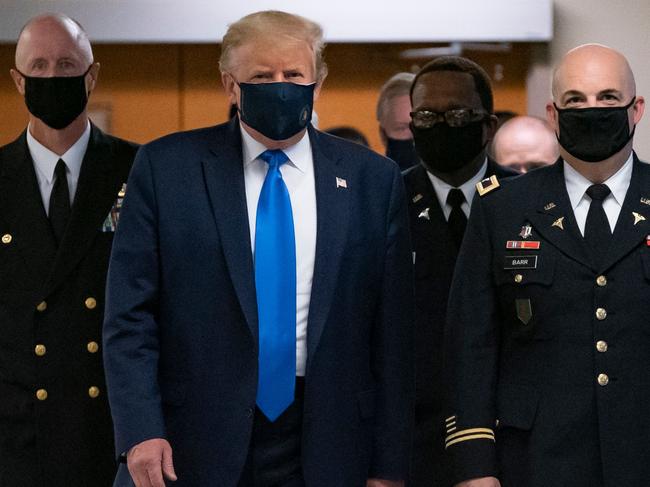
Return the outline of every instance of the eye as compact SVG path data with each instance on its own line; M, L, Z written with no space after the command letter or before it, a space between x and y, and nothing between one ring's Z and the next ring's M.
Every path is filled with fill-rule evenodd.
M303 76L301 72L297 71L292 71L285 74L285 77L289 79L293 79L302 78Z

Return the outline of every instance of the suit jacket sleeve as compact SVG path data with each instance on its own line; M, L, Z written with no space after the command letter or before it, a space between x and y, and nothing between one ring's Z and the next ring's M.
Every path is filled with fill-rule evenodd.
M482 198L477 195L474 199L466 233L456 266L450 294L445 337L445 372L448 389L445 419L445 447L452 461L454 483L469 479L496 475L495 432L495 399L499 341L496 299L492 273L492 250L490 242L488 217L484 208L485 200L493 196L489 194Z
M411 437L413 423L415 384L414 353L414 325L413 321L414 299L411 246L408 225L406 197L400 173L395 169L392 184L392 191L387 222L387 236L381 297L373 339L373 372L378 381L378 389L373 458L370 473L371 478L401 480L407 477L409 466Z
M145 146L138 153L129 179L118 226L113 245L107 280L106 305L104 329L104 359L109 398L114 423L116 452L118 456L144 440L165 437L165 432L158 380L158 362L159 350L156 315L159 287L159 271L156 197L151 166Z

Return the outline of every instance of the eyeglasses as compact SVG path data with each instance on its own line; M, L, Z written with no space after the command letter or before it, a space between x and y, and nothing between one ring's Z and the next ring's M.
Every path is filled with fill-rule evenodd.
M457 128L466 126L471 123L483 120L489 116L487 112L470 109L455 109L444 112L435 112L427 110L423 110L415 111L410 113L414 128L428 129L439 123L444 122L451 127Z

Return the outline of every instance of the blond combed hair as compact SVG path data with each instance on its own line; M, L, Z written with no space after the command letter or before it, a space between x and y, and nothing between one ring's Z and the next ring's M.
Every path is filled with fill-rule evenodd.
M323 38L323 29L316 23L301 16L280 11L269 10L250 14L230 25L222 40L221 53L219 64L221 72L229 72L232 67L232 50L256 38L275 36L285 36L306 42L311 48L314 55L317 81L321 83L327 74L327 67L323 57L323 52L325 45Z

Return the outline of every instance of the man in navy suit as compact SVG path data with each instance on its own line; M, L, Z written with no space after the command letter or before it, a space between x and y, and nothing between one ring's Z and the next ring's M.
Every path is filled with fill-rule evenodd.
M259 12L232 24L223 40L220 64L224 86L240 115L224 125L169 136L141 148L130 178L109 272L105 342L106 372L116 435L116 450L123 460L115 486L163 487L165 477L179 486L260 487L400 487L407 475L414 395L412 266L405 195L398 166L360 146L319 132L309 125L313 104L326 74L321 27L306 19L280 12Z

